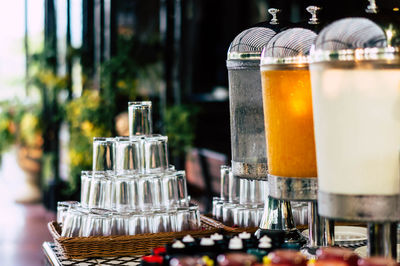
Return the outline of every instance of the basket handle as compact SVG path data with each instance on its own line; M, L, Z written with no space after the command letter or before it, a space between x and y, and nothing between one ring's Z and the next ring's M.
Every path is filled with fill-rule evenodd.
M54 239L59 239L61 237L59 232L58 231L56 227L58 227L58 226L57 222L53 221L51 222L49 222L48 225L47 224L50 233Z

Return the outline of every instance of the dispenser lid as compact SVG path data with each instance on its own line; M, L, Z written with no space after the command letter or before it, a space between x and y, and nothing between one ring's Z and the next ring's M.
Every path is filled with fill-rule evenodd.
M388 53L394 52L394 47L387 47L387 41L385 33L379 25L366 18L358 18L346 18L335 21L323 29L319 34L312 52L312 62L335 61L365 60L386 58Z
M238 35L234 39L231 44L228 50L227 60L260 60L260 56L263 48L277 32L269 28L261 27L254 27L243 31Z
M317 37L316 33L308 29L302 28L291 28L280 33L274 36L263 50L261 58L261 65L280 64L301 64L308 63L309 57L309 53L312 45Z

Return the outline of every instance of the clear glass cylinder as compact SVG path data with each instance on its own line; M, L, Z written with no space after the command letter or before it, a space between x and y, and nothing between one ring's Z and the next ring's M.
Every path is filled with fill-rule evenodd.
M315 149L313 121L313 116L310 75L307 64L271 64L271 65L261 65L261 72L263 92L264 109L266 133L268 145L267 150L269 174L282 177L317 177L317 173Z
M93 171L112 171L114 170L115 162L115 139L113 138L95 137L93 140Z
M117 171L129 171L133 173L141 173L143 170L143 156L141 147L143 139L139 137L117 137L115 145L116 154L115 169Z
M149 101L144 101L140 102L128 102L129 122L129 136L142 135L147 135L152 134L152 103Z
M312 63L310 67L312 84L316 149L318 165L319 190L328 193L346 195L377 195L386 196L400 194L400 177L399 158L400 136L400 61L399 50L389 49L360 49L351 51L347 50L332 56L321 54L324 60ZM314 60L319 60L317 54Z
M227 60L229 83L230 113L231 137L232 163L232 171L235 176L250 178L266 178L267 163L265 134L261 82L259 68L259 60Z

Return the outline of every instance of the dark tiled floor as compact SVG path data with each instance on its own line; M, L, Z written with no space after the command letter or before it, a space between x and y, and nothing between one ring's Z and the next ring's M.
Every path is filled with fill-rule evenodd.
M17 204L14 200L18 193L17 188L22 184L23 175L15 165L14 156L7 162L7 158L3 158L3 166L0 172L0 266L30 266L43 265L45 257L41 249L42 242L52 240L47 228L47 222L51 220L55 219L54 214L50 213L40 204L33 204L29 205Z

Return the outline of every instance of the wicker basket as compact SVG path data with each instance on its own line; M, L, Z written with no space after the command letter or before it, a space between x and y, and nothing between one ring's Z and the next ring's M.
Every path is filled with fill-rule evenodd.
M149 254L152 248L164 245L171 242L177 238L181 238L188 234L192 235L194 237L203 237L208 236L214 233L226 230L224 225L210 218L201 215L202 229L203 230L178 232L158 233L145 234L129 236L102 236L80 237L61 237L61 226L56 222L50 222L48 225L49 230L54 239L55 243L64 256L68 258L76 259L94 257L109 257L118 256L141 255Z

